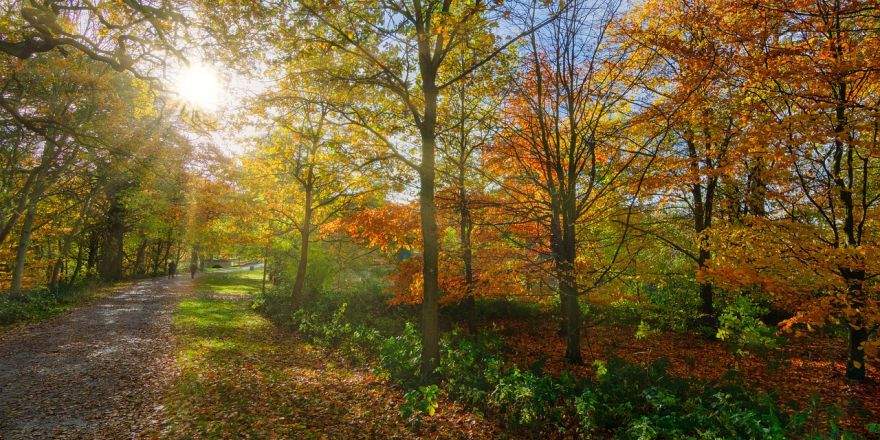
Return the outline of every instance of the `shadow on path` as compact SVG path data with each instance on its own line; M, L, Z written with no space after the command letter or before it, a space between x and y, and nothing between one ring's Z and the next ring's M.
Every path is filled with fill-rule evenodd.
M181 277L174 280L158 278L137 282L112 296L55 318L16 330L0 338L0 439L62 438L123 438L135 436L143 427L145 414L152 413L153 392L164 378L160 373L172 354L170 325L172 312L181 295L190 289L190 279Z

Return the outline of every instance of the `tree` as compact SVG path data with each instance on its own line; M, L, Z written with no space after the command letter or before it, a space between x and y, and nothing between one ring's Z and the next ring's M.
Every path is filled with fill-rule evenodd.
M496 175L495 182L501 186L509 211L518 223L535 223L541 228L539 234L522 242L550 264L560 301L566 336L566 361L576 364L582 363L580 345L582 316L579 297L614 277L612 268L619 263L623 240L609 239L606 225L626 207L623 191L631 186L637 194L639 183L632 185L630 167L646 154L647 141L626 134L631 122L624 114L636 93L644 67L644 59L637 57L609 35L621 3L573 1L554 13L560 17L544 29L530 35L526 62L520 81L506 110L506 125L489 154L488 164ZM611 252L594 254L593 267L585 268L580 254L588 242L593 249L609 247ZM526 18L533 27L540 12L533 9Z
M291 302L294 308L298 308L302 300L308 266L309 246L316 230L351 207L357 197L367 192L368 168L363 164L358 164L357 141L353 136L345 136L338 122L334 121L328 104L303 96L291 97L288 90L282 90L268 98L264 114L270 118L271 135L260 144L247 165L256 184L254 188L260 201L265 203L270 216L283 226L280 230L293 230L299 233L299 255L291 293ZM266 182L274 184L267 188Z
M7 2L0 8L0 21L5 27L0 43L0 52L19 59L29 59L35 55L55 51L66 53L71 50L110 66L119 71L132 70L136 64L144 62L166 62L162 55L179 54L174 46L180 42L174 40L179 37L177 25L184 23L185 19L172 1L147 2L136 0L109 2L46 0L27 0L20 2Z
M294 40L307 45L299 54L316 82L349 89L363 97L377 99L377 89L388 95L385 100L392 108L383 108L375 101L362 102L354 108L347 102L349 120L364 126L390 155L406 164L418 175L423 269L422 334L421 377L426 382L436 381L435 371L439 364L439 259L440 251L435 202L438 109L441 93L469 75L530 30L488 50L486 56L461 69L449 70L449 55L461 47L467 47L473 36L491 32L492 22L488 17L503 10L501 6L478 1L389 0L378 2L355 1L342 3L321 1L305 1L298 4L298 18L288 30L295 34ZM418 147L415 155L399 149L400 140L408 141L414 138ZM395 121L391 124L379 122L393 115Z
M712 283L702 276L710 264L712 253L708 238L710 229L719 216L722 198L735 191L734 182L742 172L740 165L747 158L761 157L760 143L747 139L752 121L740 116L750 108L748 93L742 91L744 78L739 75L732 60L739 54L735 45L718 27L718 22L723 16L722 2L678 2L652 1L631 11L623 28L631 44L659 55L654 58L658 64L647 81L664 91L652 110L663 116L657 120L669 127L670 134L650 172L651 190L645 196L645 209L652 208L657 215L644 217L650 223L633 226L678 251L694 264L699 284L700 321L709 328L717 327L717 313ZM763 213L763 204L755 197L746 195L750 210ZM751 193L760 190L751 180ZM681 234L681 230L689 230L690 234Z
M771 188L773 209L768 213L773 222L766 226L777 234L768 238L764 228L755 232L774 253L746 259L738 258L772 294L798 297L798 314L787 323L817 326L840 321L849 330L847 378L865 380L866 350L874 350L875 343L869 340L878 330L877 297L871 282L878 270L873 256L878 245L872 227L880 199L874 170L878 167L877 119L877 88L880 65L874 55L880 41L872 24L877 5L866 0L809 2L777 1L750 5L755 12L752 20L736 20L724 24L749 52L736 60L746 79L745 88L761 109L766 123L758 134L768 139L776 164L772 172L784 175ZM817 283L809 288L798 282L786 287L777 282L794 274L811 274L804 278ZM745 7L745 2L734 2L730 7ZM822 286L821 294L815 295L816 286Z

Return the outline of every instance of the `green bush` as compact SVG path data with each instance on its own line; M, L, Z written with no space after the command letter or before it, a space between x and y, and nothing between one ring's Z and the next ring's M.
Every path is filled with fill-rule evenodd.
M523 371L516 367L512 367L501 376L497 385L490 395L490 406L497 411L509 425L535 433L566 433L572 430L575 413L575 398L581 385L565 372L561 377L546 375L529 370Z
M506 360L503 354L506 350L504 341L496 334L487 332L481 333L473 337L465 337L457 330L445 335L441 342L441 356L439 372L443 380L444 387L450 396L457 401L473 405L479 405L485 403L487 397L499 382L506 364Z
M419 372L421 353L421 338L413 323L407 323L402 334L385 339L381 346L379 354L379 363L376 369L377 376L388 379L406 389L410 389L417 385L420 379Z
M254 296L252 308L265 316L274 323L285 325L289 323L290 312L291 308L290 287L283 283L277 286L272 286L267 289L265 293L258 293Z
M768 313L768 309L753 302L748 296L738 296L735 301L725 307L719 319L719 328L716 336L720 339L728 342L732 350L739 354L743 354L748 351L752 351L764 353L778 346L778 340L773 329L767 326L760 318Z
M34 321L47 318L69 309L83 298L83 294L97 287L89 285L77 285L71 286L63 285L54 290L43 287L16 294L0 294L0 325L7 325L19 322Z
M358 326L345 322L343 318L348 304L343 303L328 320L318 314L301 309L293 313L292 320L300 333L316 344L337 349L348 359L363 362L370 354L374 352L381 339L378 331L364 326Z
M690 277L678 275L670 275L664 284L658 285L651 283L641 283L636 298L621 299L604 306L597 310L598 318L620 323L639 324L643 331L641 336L646 336L650 333L643 330L659 330L684 331L691 327L699 316L699 297L696 293L698 288L697 283Z
M408 418L414 415L418 416L423 415L433 416L439 406L438 400L440 391L438 385L430 385L428 386L421 386L415 389L408 391L404 396L404 402L401 406L400 411L404 417Z
M347 304L346 312L344 317L346 321L374 328L387 336L399 334L403 329L406 322L416 319L418 312L417 306L400 306L390 307L386 302L390 296L374 284L371 290L359 292L344 291L327 291L313 297L310 301L302 306L306 309L312 311L320 316L331 316L343 304Z
M668 374L664 359L647 366L628 363L618 358L595 362L596 374L589 379L576 379L567 374L556 376L542 374L540 364L525 371L507 362L505 344L498 335L490 332L467 336L456 330L441 339L440 386L420 386L421 338L416 326L408 321L399 335L382 339L378 330L349 322L347 303L327 314L303 310L292 315L299 331L318 344L341 349L344 353L377 354L376 374L407 390L400 411L416 429L420 426L422 417L429 416L436 410L443 395L502 419L510 427L535 436L571 436L643 439L788 438L858 438L838 426L833 410L819 405L818 400L804 408L781 409L770 395L754 392L744 387L741 377L731 374L718 382L705 382L695 378L679 378ZM736 321L723 321L728 327L751 322L742 318L758 309L743 303ZM830 415L831 425L820 423L819 414Z
M605 373L597 376L593 383L585 387L576 404L583 432L612 433L617 437L638 439L651 438L745 438L782 439L788 437L788 421L770 396L753 392L743 387L737 377L730 375L721 382L705 382L695 379L678 378L667 374L665 359L646 367L632 364L613 357L604 367Z

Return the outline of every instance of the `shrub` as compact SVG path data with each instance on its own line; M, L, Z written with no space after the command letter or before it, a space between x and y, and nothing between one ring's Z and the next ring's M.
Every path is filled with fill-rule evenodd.
M289 323L290 312L291 308L291 300L289 286L284 283L277 286L272 286L263 293L255 293L252 305L253 309L262 314L275 323L285 325Z
M328 321L319 315L302 309L293 313L292 320L300 333L319 345L338 349L348 359L361 362L365 361L368 355L373 352L381 339L378 331L364 326L358 326L345 322L343 318L348 304L343 303Z
M749 298L745 296L739 296L731 304L726 307L720 316L717 337L728 342L732 350L739 354L743 354L748 351L755 351L763 353L778 346L778 340L773 329L767 326L761 319L769 310L755 303Z
M439 406L439 400L440 388L436 385L429 385L419 387L406 392L404 396L404 401L400 408L401 415L405 418L410 429L417 432L421 430L422 420L424 416L433 416Z
M379 364L376 370L377 376L388 379L406 389L410 389L419 383L419 370L421 354L421 338L413 323L407 323L401 335L387 338L381 345L379 356Z
M419 386L421 339L415 326L408 321L400 334L383 340L375 329L350 323L347 318L347 304L343 303L328 316L303 310L294 314L293 320L302 333L317 343L355 353L378 352L376 374L407 390L400 410L414 428L419 429L423 417L432 415L439 405L440 396L445 394L451 398L499 417L510 426L537 436L570 435L640 439L659 438L754 438L779 439L791 436L802 438L857 438L853 434L839 428L832 408L820 407L817 399L805 408L783 412L770 395L753 392L745 388L740 377L729 374L720 382L706 382L693 378L678 378L667 373L665 359L646 366L628 363L618 358L594 362L595 376L579 380L563 373L560 377L542 374L540 364L525 371L507 363L504 341L497 334L488 332L468 337L455 330L441 340L442 355L439 371L442 379L441 386ZM725 321L728 329L749 321L743 316L754 316L759 309L742 302L735 320ZM830 425L822 424L820 415L829 415Z
M766 395L757 395L747 390L732 376L719 383L673 377L667 374L665 359L644 368L613 357L605 366L605 373L597 376L594 382L583 390L575 403L583 432L610 432L621 438L786 438L784 419L772 399Z
M47 318L68 309L79 301L93 289L98 287L86 284L84 285L62 285L53 290L43 287L16 294L0 294L0 325L6 325L26 321L32 321Z
M451 397L458 401L472 405L476 405L484 403L488 395L498 383L505 367L506 361L502 353L506 350L504 342L497 334L487 332L478 334L474 337L463 337L459 331L454 331L443 338L441 342L442 354L439 371L443 379L444 386Z
M568 374L564 374L559 378L530 371L522 371L514 366L504 374L490 396L490 405L496 409L509 424L535 432L545 432L554 430L561 433L567 432L572 428L570 421L574 419L576 391L581 387Z
M404 402L401 406L400 410L402 415L407 418L415 415L419 416L425 414L429 416L433 416L439 406L438 400L440 391L438 385L430 385L428 386L421 386L415 389L408 391L404 396Z
M619 299L601 307L596 313L603 315L598 319L607 319L615 322L639 324L642 329L681 331L688 329L698 318L699 297L694 293L698 287L695 281L690 277L678 275L670 275L663 284L647 283L639 283L639 293L634 297ZM649 336L647 332L643 331L640 336Z

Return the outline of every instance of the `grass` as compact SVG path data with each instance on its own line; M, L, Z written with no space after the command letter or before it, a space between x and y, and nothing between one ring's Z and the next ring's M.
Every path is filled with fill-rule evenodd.
M195 290L199 292L208 292L229 295L251 295L261 292L263 269L256 269L247 271L223 272L207 273L199 277L195 281Z
M249 302L227 297L194 296L183 300L176 309L173 324L178 344L175 365L179 372L163 398L162 426L152 436L165 439L220 438L410 438L414 437L399 419L396 405L403 397L382 389L367 372L352 370L333 361L326 351L302 342L277 327L252 309Z
M298 439L339 438L417 438L399 414L398 405L404 400L402 393L377 380L369 370L353 368L331 352L304 342L296 334L277 326L251 307L250 297L241 292L254 293L259 287L258 271L243 272L204 275L198 279L197 293L183 299L176 307L173 318L173 331L176 341L173 382L164 391L159 427L147 437L169 439L214 438L294 438ZM483 422L451 410L448 415L436 417L426 422L427 436L441 438L486 438ZM211 293L238 293L220 296Z
M274 392L274 387L290 379L291 375L282 357L286 351L273 336L274 330L269 322L250 309L249 302L205 297L192 297L181 302L175 312L174 326L179 342L176 364L181 371L165 401L168 414L161 438L190 438L194 437L224 438L271 431L282 437L303 438L316 438L309 430L307 424L285 417L295 412L296 400L292 394Z

